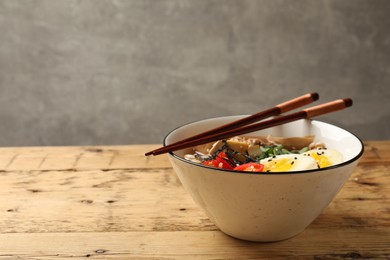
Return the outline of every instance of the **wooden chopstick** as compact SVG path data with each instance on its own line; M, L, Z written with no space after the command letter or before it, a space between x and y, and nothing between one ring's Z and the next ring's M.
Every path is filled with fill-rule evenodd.
M145 154L146 156L154 154L164 149L164 150L171 146L176 145L201 138L207 136L226 131L246 125L256 122L269 117L279 115L282 113L284 113L311 103L319 99L318 93L309 93L293 99L282 103L266 110L257 113L233 122L229 123L187 138L172 144L149 152Z
M257 123L218 133L207 136L202 137L198 139L191 140L187 142L166 146L151 154L156 155L162 154L195 146L239 135L260 130L279 125L302 119L310 118L333 112L352 106L353 102L351 98L346 98L333 101L319 105L309 108L290 114L283 116L278 117Z

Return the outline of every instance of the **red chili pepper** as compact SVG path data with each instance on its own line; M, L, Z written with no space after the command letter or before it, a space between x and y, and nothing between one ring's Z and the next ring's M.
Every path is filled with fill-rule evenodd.
M214 160L210 160L206 161L203 162L203 165L219 168L226 169L233 169L233 167L229 162L228 163L229 159L225 152L220 152Z
M229 161L230 159L226 153L224 152L220 152L217 156L217 158L224 159L225 161Z
M206 166L215 167L219 168L218 167L218 162L215 160L206 160L208 161L204 161L202 164Z
M256 172L262 172L264 168L264 166L263 164L251 162L252 163L248 163L240 165L234 168L233 170L241 171Z

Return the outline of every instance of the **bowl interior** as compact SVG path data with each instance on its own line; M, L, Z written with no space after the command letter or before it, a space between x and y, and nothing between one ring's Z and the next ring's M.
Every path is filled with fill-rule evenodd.
M248 136L264 136L269 135L287 137L295 137L311 135L315 135L315 142L324 143L328 149L335 149L342 153L344 157L344 163L347 163L360 157L363 151L363 144L359 138L346 130L331 124L315 120L302 119L297 121L246 134ZM164 145L168 145L172 143L216 127L239 119L246 116L229 116L202 120L188 124L175 129L167 135L164 141ZM171 155L181 157L185 154L191 152L191 149L186 149L182 150L176 151Z

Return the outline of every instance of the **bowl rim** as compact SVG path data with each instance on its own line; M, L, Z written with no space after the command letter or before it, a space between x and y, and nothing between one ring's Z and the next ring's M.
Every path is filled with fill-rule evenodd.
M297 174L305 174L315 172L326 171L342 167L352 163L357 160L363 155L364 151L364 144L360 138L352 132L345 129L339 126L333 124L318 120L310 119L302 119L307 120L311 122L317 122L329 125L343 130L350 134L354 137L359 141L361 145L361 149L359 153L354 157L342 163L327 167L323 168L307 170L299 171L274 172L254 172L242 171L226 169L212 167L193 162L181 157L173 152L169 152L169 155L175 158L180 160L185 163L208 169L213 169L213 170L226 172L238 174L263 175L274 175ZM224 116L208 118L198 120L184 124L173 129L167 133L163 140L163 146L167 145L166 143L168 136L177 130L188 125L207 120L224 118L229 117L233 117L246 116L244 115L234 115L230 116Z

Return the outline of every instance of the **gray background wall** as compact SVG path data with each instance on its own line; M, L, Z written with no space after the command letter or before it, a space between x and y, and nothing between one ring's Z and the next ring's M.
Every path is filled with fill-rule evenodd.
M0 146L160 143L166 132L179 125L196 120L216 116L253 113L302 94L316 91L320 93L322 102L349 96L355 101L353 108L318 119L337 124L354 132L363 139L389 139L390 104L390 1L370 0L291 1L271 0L267 1L197 0L123 1L117 0L0 0Z

